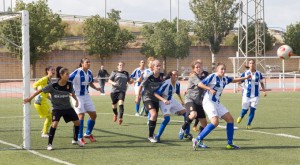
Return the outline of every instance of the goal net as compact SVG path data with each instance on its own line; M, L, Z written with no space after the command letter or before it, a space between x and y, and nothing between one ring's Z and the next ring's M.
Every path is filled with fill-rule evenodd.
M29 46L29 16L28 11L22 11L18 13L0 13L0 65L1 69L0 74L0 113L2 125L0 136L1 141L0 145L5 144L12 147L18 146L21 148L30 149L30 104L22 104L22 100L30 95L30 69ZM15 116L15 114L20 114L19 116Z

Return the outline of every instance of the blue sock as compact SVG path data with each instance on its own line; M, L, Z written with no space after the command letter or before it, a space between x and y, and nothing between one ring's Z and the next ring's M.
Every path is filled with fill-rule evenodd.
M166 116L165 115L164 120L161 124L157 134L156 137L159 138L160 138L160 137L163 133L165 128L169 122L170 120L170 116Z
M80 120L80 124L79 128L78 139L82 138L83 136L84 120Z
M215 126L211 123L209 124L204 128L202 132L200 132L196 138L196 140L203 140L214 128L215 130Z
M232 144L234 132L234 124L232 123L227 123L226 132L227 130L227 136L228 144Z
M255 115L255 111L256 109L252 107L250 107L250 111L248 119L248 125L252 125L251 124L253 120Z
M140 103L137 103L136 106L136 113L139 113Z
M95 121L90 119L89 117L87 124L86 134L89 135L91 134L95 124Z
M248 109L242 109L241 114L240 112L240 116L242 119L245 115L246 114L247 114Z

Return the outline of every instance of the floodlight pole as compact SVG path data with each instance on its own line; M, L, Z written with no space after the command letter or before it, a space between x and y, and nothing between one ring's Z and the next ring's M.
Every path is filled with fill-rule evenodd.
M179 0L178 0L178 4L177 17L177 34L179 31ZM176 66L177 69L175 70L179 71L179 60L177 57L176 61L176 65L177 67Z

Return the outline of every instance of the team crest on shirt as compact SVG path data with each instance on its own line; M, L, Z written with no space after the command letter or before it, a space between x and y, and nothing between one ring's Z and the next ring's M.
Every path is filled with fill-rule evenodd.
M193 111L193 107L191 105L190 110L191 111Z
M66 88L69 89L69 85L68 84Z
M151 105L148 105L148 108L151 109L152 109Z
M55 120L55 116L53 116L52 118L53 122Z

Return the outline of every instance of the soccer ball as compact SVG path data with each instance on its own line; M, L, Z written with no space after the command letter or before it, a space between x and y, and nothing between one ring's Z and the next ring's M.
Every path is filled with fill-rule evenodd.
M293 51L291 47L287 45L284 45L280 46L277 50L277 56L282 59L288 59L293 55Z

